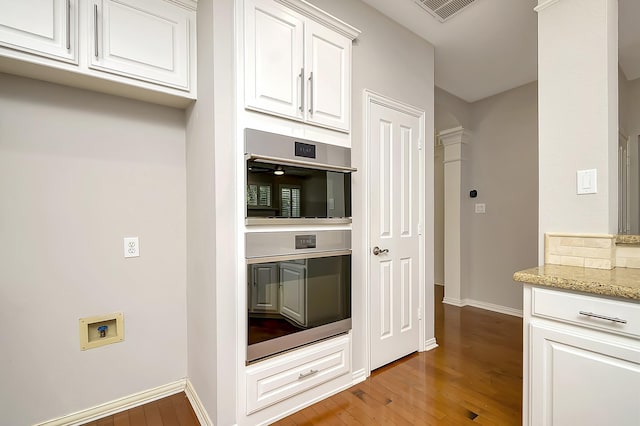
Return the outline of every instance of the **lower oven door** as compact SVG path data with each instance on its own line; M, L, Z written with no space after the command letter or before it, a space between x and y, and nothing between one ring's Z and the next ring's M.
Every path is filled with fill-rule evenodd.
M340 250L327 252L247 259L247 284L248 362L253 361L331 336L348 331L351 325L351 250Z

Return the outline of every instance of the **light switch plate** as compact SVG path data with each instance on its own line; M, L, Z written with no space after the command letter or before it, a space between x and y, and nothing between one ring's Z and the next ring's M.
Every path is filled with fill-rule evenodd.
M124 258L136 257L140 256L139 255L139 241L138 237L124 237Z
M597 194L597 169L590 169L586 170L577 170L577 195L593 194Z

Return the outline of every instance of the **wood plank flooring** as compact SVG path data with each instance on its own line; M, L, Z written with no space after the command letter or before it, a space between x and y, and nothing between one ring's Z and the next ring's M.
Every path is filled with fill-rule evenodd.
M83 426L201 426L184 392L177 394L110 416L86 424Z
M377 370L365 381L344 391L277 422L277 426L314 425L459 425L472 424L495 425L520 425L522 408L522 319L471 307L460 308L442 304L443 288L436 285L436 337L439 347L429 352L415 353Z

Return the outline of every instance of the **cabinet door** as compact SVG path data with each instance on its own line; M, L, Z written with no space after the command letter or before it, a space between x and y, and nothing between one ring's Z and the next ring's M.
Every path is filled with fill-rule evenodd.
M565 425L598 426L602 425L635 426L640 424L640 348L636 341L629 339L630 345L621 344L619 339L615 342L607 342L608 336L604 333L597 333L586 335L577 334L569 329L566 332L556 327L552 328L533 323L530 327L531 334L530 409L529 425Z
M300 264L280 262L280 270L281 306L280 311L281 315L303 326L307 325L306 312L306 285L307 275L306 266Z
M245 67L245 107L296 119L303 119L302 97L303 71L303 24L301 20L284 7L270 0L246 0L244 37Z
M0 44L7 47L70 62L76 62L75 48L77 31L77 0L0 0Z
M268 264L259 264L251 266L251 279L249 291L250 308L251 312L272 313L278 313L279 309L278 297L279 298L277 271L277 263L270 263Z
M306 84L308 88L307 103L307 121L322 126L348 131L350 124L350 82L351 40L313 21L308 21L305 25L305 48L306 60L305 67L308 71Z
M127 76L154 83L186 90L189 90L189 67L191 19L193 13L167 1L133 0L92 0L90 4L89 17L90 21L89 26L93 39L89 44L91 68Z

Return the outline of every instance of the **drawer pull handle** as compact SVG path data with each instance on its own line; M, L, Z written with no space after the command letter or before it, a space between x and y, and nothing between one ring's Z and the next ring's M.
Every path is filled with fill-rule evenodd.
M603 315L597 314L591 312L579 311L579 314L584 316L597 318L623 324L627 324L627 320L622 319Z
M318 373L318 370L311 370L307 373L300 373L298 379L299 380L301 380L305 378L309 377Z

